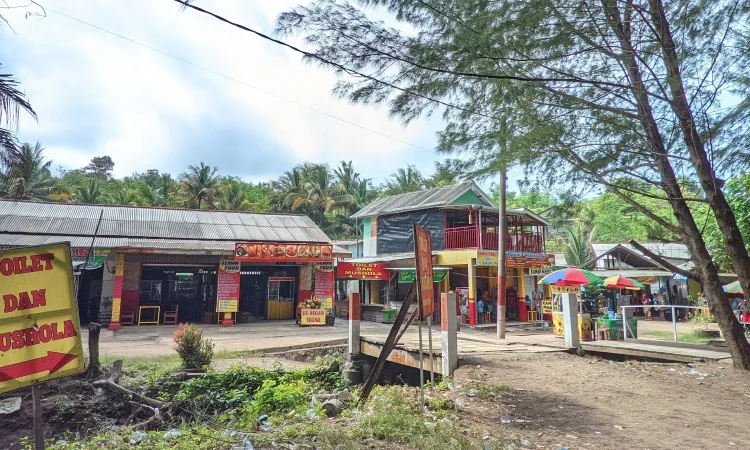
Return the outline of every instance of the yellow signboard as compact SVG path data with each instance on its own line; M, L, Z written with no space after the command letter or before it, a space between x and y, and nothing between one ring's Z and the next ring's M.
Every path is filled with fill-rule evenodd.
M581 294L581 286L564 286L550 285L551 293L556 294Z
M301 308L301 318L300 323L304 326L324 326L326 323L326 311L322 309Z
M11 391L50 379L74 375L84 370L84 357L81 340L77 304L74 292L71 251L68 243L20 248L0 252L0 360L0 393Z

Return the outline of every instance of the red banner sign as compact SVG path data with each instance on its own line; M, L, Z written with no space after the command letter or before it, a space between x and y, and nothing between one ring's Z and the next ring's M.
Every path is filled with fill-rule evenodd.
M386 268L387 264L377 263L357 263L343 262L339 261L337 265L337 275L339 279L379 280L383 280L387 281L389 278L389 274Z
M416 262L416 279L421 309L421 318L423 319L431 315L435 312L435 306L433 284L434 282L432 260L431 235L428 231L414 223L415 260Z
M235 260L242 261L273 262L323 262L332 260L333 245L327 244L290 244L261 242L235 243Z
M315 299L320 300L322 309L333 309L334 278L333 269L333 263L315 263L315 282L314 293Z
M217 312L238 312L240 293L240 262L231 260L221 260L219 265L217 289Z
M520 252L506 251L506 267L511 268L542 268L554 265L555 261L554 255L541 253Z

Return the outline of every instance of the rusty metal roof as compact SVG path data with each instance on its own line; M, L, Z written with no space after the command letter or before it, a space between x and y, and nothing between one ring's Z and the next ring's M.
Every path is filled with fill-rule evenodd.
M14 244L9 241L30 242L46 239L44 243L68 240L88 246L95 230L101 213L102 219L97 238L96 246L116 247L127 246L145 248L187 248L204 246L211 249L230 248L234 242L253 241L311 243L331 243L328 237L308 216L287 214L267 214L225 211L192 210L161 208L53 203L0 200L0 245L31 245L35 244ZM192 240L194 245L185 243Z

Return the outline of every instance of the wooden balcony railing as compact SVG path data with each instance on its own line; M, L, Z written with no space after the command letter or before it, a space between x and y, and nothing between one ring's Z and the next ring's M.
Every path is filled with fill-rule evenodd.
M545 251L542 234L537 232L523 232L515 229L509 230L509 234L506 238L506 251L520 251L538 253L544 253ZM465 227L446 228L445 233L445 249L459 249L480 248L479 230L479 226L467 226ZM497 227L482 227L481 249L498 250L498 236Z

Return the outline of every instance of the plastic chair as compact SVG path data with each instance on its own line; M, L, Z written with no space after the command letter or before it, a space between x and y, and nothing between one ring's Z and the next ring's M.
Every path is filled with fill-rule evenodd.
M165 311L163 314L163 321L162 321L164 325L177 325L178 321L178 314L179 306L174 304L174 310Z
M609 340L609 335L610 329L608 328L599 328L598 331L598 340Z
M135 312L131 311L122 311L120 315L120 324L124 326L126 325L133 326L135 321Z

